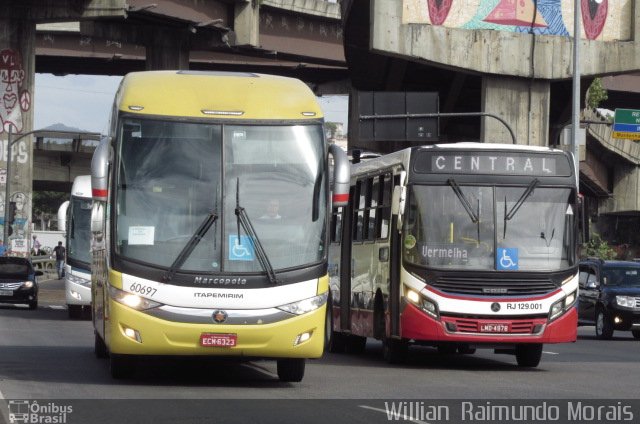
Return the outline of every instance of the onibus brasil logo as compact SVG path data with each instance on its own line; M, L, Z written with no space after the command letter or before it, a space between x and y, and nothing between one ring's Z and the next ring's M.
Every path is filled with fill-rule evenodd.
M60 405L53 402L39 403L38 401L18 400L8 400L9 417L10 423L14 424L63 424L67 423L68 415L74 411L71 405Z

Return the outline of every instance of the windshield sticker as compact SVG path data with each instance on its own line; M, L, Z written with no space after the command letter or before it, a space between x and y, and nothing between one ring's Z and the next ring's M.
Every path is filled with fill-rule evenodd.
M497 270L519 270L518 261L518 248L497 248L496 266Z
M229 243L228 247L229 256L229 260L236 261L253 261L255 258L254 246L249 236L243 235L240 236L240 240L236 235L229 235Z
M154 241L155 227L151 226L130 226L128 233L128 245L153 245Z

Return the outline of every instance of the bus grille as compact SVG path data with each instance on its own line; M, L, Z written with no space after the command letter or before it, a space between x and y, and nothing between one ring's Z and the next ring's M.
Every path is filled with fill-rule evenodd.
M507 318L503 319L497 318L486 319L474 318L466 318L448 317L442 316L443 320L447 325L447 327L455 328L454 332L465 333L475 333L490 334L488 333L482 333L482 324L487 322L496 323L504 322L508 327L508 331L502 332L508 334L536 334L540 332L546 322L546 318L534 319L526 319L516 320Z
M491 297L502 296L516 296L546 294L559 288L554 282L547 278L529 278L507 279L482 278L474 277L470 278L466 277L440 277L429 285L443 292L450 293Z

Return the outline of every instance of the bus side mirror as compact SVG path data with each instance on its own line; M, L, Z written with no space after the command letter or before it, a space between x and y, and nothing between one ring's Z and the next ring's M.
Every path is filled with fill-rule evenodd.
M405 205L406 191L406 187L402 186L394 186L392 198L391 211L392 215L398 215L397 224L398 224L397 228L400 229L402 228L402 218L404 211Z
M104 233L104 204L101 202L94 202L92 209L91 216L91 229L92 237L96 243L100 243L103 241Z
M94 152L91 163L91 186L93 199L99 201L106 201L108 196L108 177L109 163L111 156L110 137L104 137Z

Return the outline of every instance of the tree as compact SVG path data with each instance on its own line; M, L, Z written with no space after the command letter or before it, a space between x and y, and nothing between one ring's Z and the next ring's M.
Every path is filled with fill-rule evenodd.
M48 226L44 223L53 217L57 216L57 212L61 204L65 201L69 199L69 194L64 192L46 191L33 191L33 199L32 220L34 221L39 220L41 225L40 229L46 229Z
M597 108L601 102L608 99L608 94L606 89L602 86L602 82L601 78L595 78L588 89L586 103L589 108Z
M337 124L334 122L325 122L325 130L327 134L328 138L334 138L336 134L337 128Z
M616 255L616 251L609 246L607 242L601 239L599 235L595 234L584 246L586 256L591 257L597 257L604 260L608 260L615 259Z

